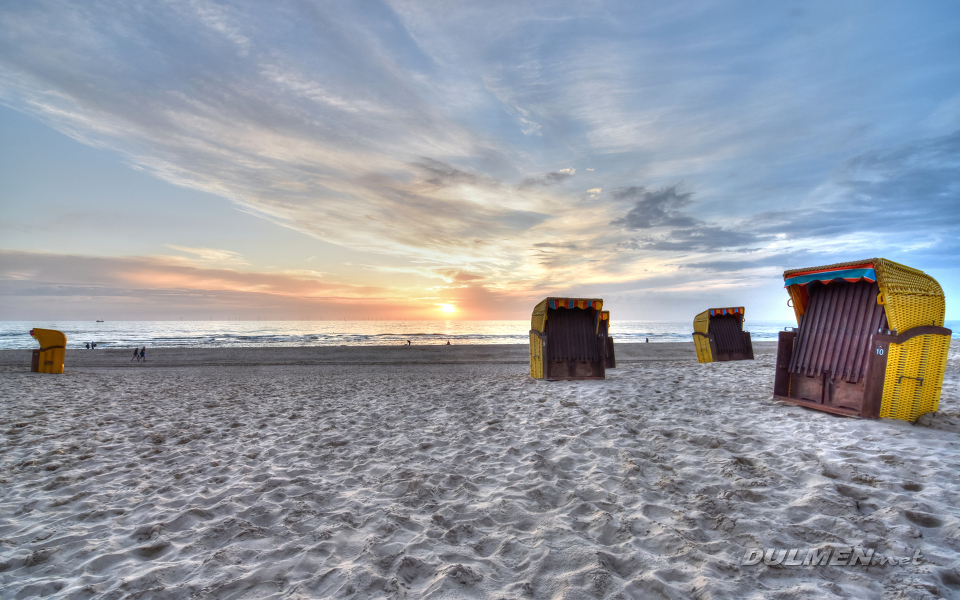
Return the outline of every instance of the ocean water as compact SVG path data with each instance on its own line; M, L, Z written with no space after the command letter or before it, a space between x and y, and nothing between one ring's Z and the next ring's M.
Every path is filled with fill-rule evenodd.
M37 343L28 333L34 327L56 329L66 333L69 348L84 348L86 343L95 342L98 348L163 347L255 347L288 346L403 345L409 340L416 345L435 344L528 344L529 320L506 320L502 321L113 321L102 322L78 321L0 321L0 349L33 349ZM691 341L692 322L613 321L611 325L611 334L618 343L630 343ZM752 321L748 319L744 325L754 341L776 341L779 330L794 326L794 322ZM949 321L945 324L954 331L954 337L960 337L960 321Z

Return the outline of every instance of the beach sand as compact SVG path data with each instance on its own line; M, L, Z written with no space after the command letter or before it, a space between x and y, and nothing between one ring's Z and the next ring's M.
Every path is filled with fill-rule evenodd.
M29 351L0 351L0 597L139 598L915 598L960 597L960 356L953 342L939 413L914 424L838 417L774 401L771 397L775 343L757 343L757 361L698 365L691 344L619 345L618 366L604 381L546 382L529 378L526 346L460 346L235 349L147 349L148 363L130 362L132 350L69 350L65 375L29 374ZM920 563L872 567L740 565L747 549L862 546L899 559L922 552Z

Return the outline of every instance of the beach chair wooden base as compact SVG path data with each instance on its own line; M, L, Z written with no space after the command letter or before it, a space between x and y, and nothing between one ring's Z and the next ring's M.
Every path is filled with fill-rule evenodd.
M707 338L710 347L712 360L707 362L719 362L743 360L754 360L754 354L750 332L742 332L742 349L738 351L723 351L719 349L716 339L711 335L696 332L692 335Z
M855 382L833 377L827 371L815 376L789 372L789 368L794 349L794 344L797 333L793 331L780 332L779 337L775 376L774 395L776 399L796 404L803 407L840 415L874 419L880 416L890 344L901 344L915 337L926 335L951 335L951 329L934 326L919 326L899 335L871 334L868 346L867 363L864 377Z
M603 362L583 361L567 360L569 361L550 361L545 364L547 370L544 379L551 381L562 380L572 380L605 379L605 366Z

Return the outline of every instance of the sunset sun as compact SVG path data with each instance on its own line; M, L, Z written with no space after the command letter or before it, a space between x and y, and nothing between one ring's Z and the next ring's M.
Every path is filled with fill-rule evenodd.
M456 312L456 308L454 305L450 304L440 304L438 305L442 312L447 313L452 313Z

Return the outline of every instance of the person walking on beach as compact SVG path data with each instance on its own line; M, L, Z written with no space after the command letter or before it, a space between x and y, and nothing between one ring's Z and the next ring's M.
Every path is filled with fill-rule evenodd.
M136 359L139 363L140 358L139 349L135 347L134 352L133 359L132 357L131 362Z
M141 348L140 352L140 356L143 361L146 362L145 351L145 346Z
M407 346L411 346L411 341L409 340L407 340Z

